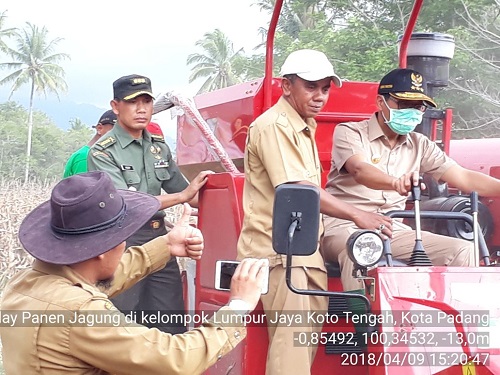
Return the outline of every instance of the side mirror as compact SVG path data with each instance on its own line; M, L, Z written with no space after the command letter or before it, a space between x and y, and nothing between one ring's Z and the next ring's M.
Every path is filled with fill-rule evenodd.
M274 250L279 254L286 255L289 251L292 255L305 256L310 255L317 251L320 214L320 195L319 190L316 186L297 184L282 184L276 188L273 212L273 217L272 238Z

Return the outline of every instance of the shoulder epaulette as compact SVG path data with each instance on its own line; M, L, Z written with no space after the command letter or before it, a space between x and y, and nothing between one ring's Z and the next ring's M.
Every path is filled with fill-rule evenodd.
M103 298L107 300L108 299L106 295L104 292L89 285L84 283L79 284L80 288L88 293L94 297L91 299L103 299Z
M116 140L114 137L110 136L99 142L95 144L96 148L101 149L105 149L114 144L115 142L116 144Z
M285 112L283 112L279 114L277 119L276 122L279 125L283 126L287 126L288 124L288 120L287 116Z
M151 134L151 138L153 142L160 142L165 143L164 136L155 134Z

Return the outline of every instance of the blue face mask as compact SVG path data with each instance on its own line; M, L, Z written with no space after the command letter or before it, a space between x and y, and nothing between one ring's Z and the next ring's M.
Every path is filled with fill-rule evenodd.
M393 109L388 106L384 98L385 105L386 105L390 112L390 117L388 121L382 112L381 112L386 124L387 124L392 131L400 135L406 135L413 131L416 127L418 125L422 122L423 114L420 110L411 108L405 109Z

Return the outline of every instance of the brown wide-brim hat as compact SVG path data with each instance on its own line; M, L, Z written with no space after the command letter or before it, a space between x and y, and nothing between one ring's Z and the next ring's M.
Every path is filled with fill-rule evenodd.
M109 176L105 172L95 171L82 174L78 174L62 180L53 189L50 200L41 204L25 217L19 229L19 238L26 251L34 257L48 263L64 265L70 265L90 259L102 254L116 247L137 231L156 213L160 206L159 202L155 197L145 193L125 190L116 190Z

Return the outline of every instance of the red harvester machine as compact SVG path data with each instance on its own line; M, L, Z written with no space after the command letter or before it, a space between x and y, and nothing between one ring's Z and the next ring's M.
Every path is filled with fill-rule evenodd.
M495 267L494 255L500 248L500 218L497 213L500 203L498 199L481 200L477 210L482 233L492 255L489 260L483 246L482 266L470 268L396 265L381 266L368 270L369 286L366 300L375 316L387 313L394 317L391 324L379 322L374 332L367 332L364 337L355 337L353 327L349 320L349 308L341 293L333 293L330 299L330 313L339 319L324 325L312 374L333 374L347 371L351 374L471 374L500 374L500 300L497 296L500 280L500 268ZM273 38L283 0L277 0L268 35L265 78L194 97L195 105L234 165L231 169L219 159L221 153L214 152L213 144L191 120L188 113L178 119L177 156L178 164L189 179L201 170L211 169L219 173L210 176L205 187L201 192L198 225L205 237L205 249L203 259L197 263L195 285L188 293L195 296L195 310L213 310L227 303L229 293L214 289L215 266L216 260L232 260L236 258L236 247L243 217L242 204L243 175L242 162L247 128L254 119L277 101L281 94L280 79L272 76ZM319 116L316 138L325 178L329 170L333 129L339 122L365 120L375 111L376 82L344 82L342 88L332 88L329 101ZM495 140L451 141L451 109L427 111L420 130L440 144L444 150L465 167L500 178L500 165L494 148L498 144ZM450 187L429 183L429 192L420 205L423 229L472 240L473 226L471 200ZM264 375L268 339L265 323L250 323L247 339L233 351L208 370L206 374ZM416 0L400 45L400 67L412 66L430 78L428 90L443 84L438 78L432 79L436 66L447 63L448 57L427 58L424 65L407 51L413 39L444 39L448 37L435 34L411 34L424 0ZM342 292L338 265L329 264L329 291ZM442 220L435 220L442 212L453 212ZM413 215L405 211L400 215L409 218ZM426 323L424 318L441 320Z

